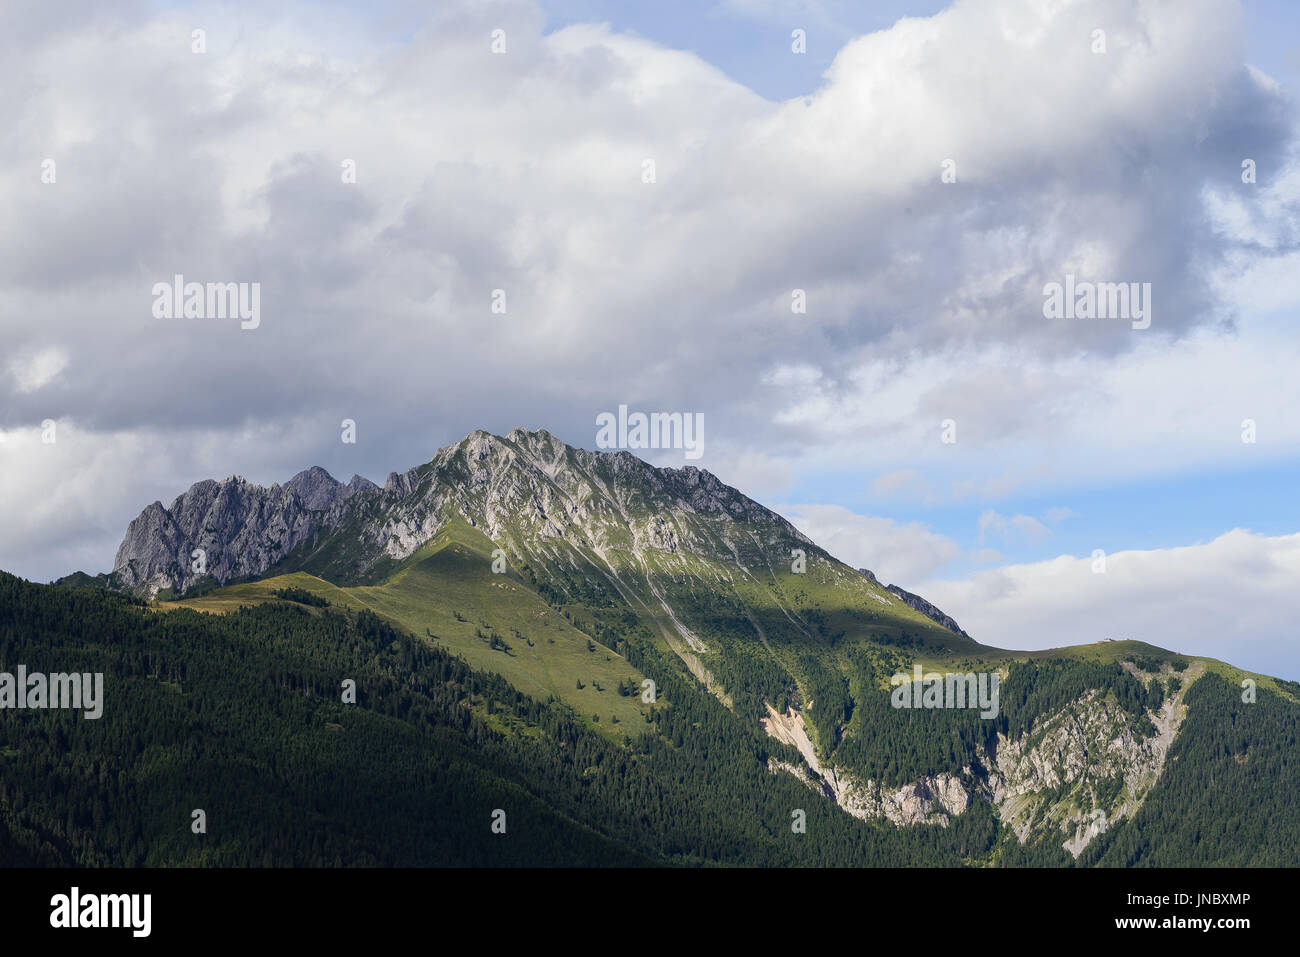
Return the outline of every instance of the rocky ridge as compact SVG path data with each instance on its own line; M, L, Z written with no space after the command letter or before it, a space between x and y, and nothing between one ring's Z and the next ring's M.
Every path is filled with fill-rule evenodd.
M952 617L946 614L924 598L895 584L888 584L884 589L900 598L905 604L946 628L965 637L970 637L957 623ZM878 579L871 570L863 568L858 570L873 583L880 584Z
M156 501L130 523L112 568L120 585L155 596L163 587L183 591L208 578L219 584L263 574L292 555L306 563L327 552L323 540L346 537L345 558L331 558L332 580L359 580L377 567L408 558L455 518L465 521L518 558L545 568L548 564L572 565L576 551L611 567L641 563L646 554L685 571L693 554L746 567L766 566L791 543L818 553L816 546L782 518L697 467L656 468L626 452L593 452L572 448L547 433L516 429L503 439L481 431L438 451L430 462L402 473L391 473L382 488L358 476L344 485L319 468L308 469L282 485L257 486L238 476L195 484L166 508ZM196 565L195 549L205 554Z
M1011 828L1021 844L1035 836L1056 833L1064 848L1076 858L1099 833L1122 817L1132 817L1157 780L1186 711L1181 699L1186 689L1167 697L1161 710L1145 717L1155 725L1154 736L1139 735L1117 703L1091 691L1013 740L999 733L994 748L978 752L979 773L968 764L959 774L943 773L925 776L903 787L885 787L878 781L858 779L841 769L820 764L797 710L780 715L772 708L762 724L770 735L798 748L806 763L799 768L786 762L769 762L770 771L790 773L861 819L886 819L898 827L925 824L946 825L978 799L990 803L1003 824ZM1116 797L1098 800L1098 784L1116 776L1123 781Z
M346 484L334 480L324 469L316 467L300 472L283 485L258 486L234 474L223 481L207 480L195 484L166 507L155 501L130 523L115 558L113 573L120 585L155 595L164 587L182 591L207 579L220 583L260 574L298 545L335 521L350 498L373 491L377 486L358 475Z

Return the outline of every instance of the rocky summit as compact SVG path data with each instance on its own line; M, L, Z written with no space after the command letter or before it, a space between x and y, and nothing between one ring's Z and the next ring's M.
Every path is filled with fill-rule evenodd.
M345 485L317 466L301 472L283 485L257 486L238 476L198 482L166 508L156 501L132 521L118 550L113 571L122 586L153 595L166 587L183 593L207 577L220 584L260 575L292 556L306 566L331 553L331 537L345 531L351 538L329 563L334 576L345 582L360 580L386 561L405 559L455 518L464 520L515 555L550 561L565 551L635 562L649 553L695 555L745 566L790 561L788 545L816 550L816 546L781 517L697 467L655 468L627 452L593 452L570 447L547 432L517 429L502 437L478 431L438 451L429 463L401 473L391 473L382 488L357 475ZM206 560L196 568L193 551L202 549Z
M315 466L296 475L283 485L257 486L236 475L222 481L206 480L195 484L166 507L155 501L130 523L116 556L112 574L122 586L155 595L164 587L183 592L206 578L220 583L261 574L299 543L327 527L349 497L374 491L378 487L359 475L346 484L336 481L325 470Z

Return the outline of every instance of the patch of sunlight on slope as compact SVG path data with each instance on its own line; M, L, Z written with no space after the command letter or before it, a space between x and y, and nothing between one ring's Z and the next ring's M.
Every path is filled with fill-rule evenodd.
M194 599L157 604L161 610L184 607L220 613L234 611L241 605L280 600L272 593L277 589L296 586L353 611L367 608L423 640L461 657L473 668L499 674L519 690L543 702L552 696L571 707L585 723L617 739L639 736L649 728L644 718L651 706L640 701L642 675L621 656L580 631L511 573L497 574L492 571L492 541L463 522L449 527L403 562L399 570L383 584L342 588L302 572L224 588ZM631 680L637 691L627 696L619 695L618 684ZM491 636L496 634L507 648L492 648ZM655 706L665 707L669 703L660 696Z

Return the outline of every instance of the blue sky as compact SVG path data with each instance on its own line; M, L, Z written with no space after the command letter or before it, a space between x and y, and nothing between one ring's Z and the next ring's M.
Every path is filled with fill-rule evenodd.
M770 99L777 100L807 95L817 87L836 54L849 39L887 27L903 17L933 15L946 5L940 2L808 3L692 3L683 1L603 3L592 0L563 0L545 4L548 30L583 22L608 22L618 30L632 32L677 49L691 50L732 78ZM804 29L807 41L807 53L798 57L790 57L791 30Z
M949 5L941 1L874 0L870 2L781 2L689 2L685 0L626 0L612 3L595 0L554 0L543 4L548 31L583 22L608 22L621 31L633 32L670 47L692 51L734 79L770 99L786 99L813 93L840 47L856 36L887 28L903 17L929 17ZM1277 79L1294 81L1300 74L1300 9L1290 0L1242 0L1251 61ZM804 28L809 39L806 56L777 58L789 49L791 29Z

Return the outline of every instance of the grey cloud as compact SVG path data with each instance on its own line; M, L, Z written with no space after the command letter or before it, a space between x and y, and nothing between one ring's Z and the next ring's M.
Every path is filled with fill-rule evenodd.
M1067 56L1078 26L1068 10L1028 49L995 32L994 3L971 3L848 45L812 98L773 105L689 55L589 26L542 36L543 15L533 4L393 6L356 32L308 19L290 26L252 9L208 14L209 54L189 54L187 16L142 6L66 18L23 5L4 67L24 96L0 108L14 132L0 134L0 201L14 213L0 240L0 324L14 352L61 345L71 361L60 379L27 394L0 378L0 428L30 427L50 415L102 434L155 430L182 446L188 433L307 430L294 447L312 456L289 465L276 448L242 448L227 468L282 479L311 463L381 478L477 427L545 426L579 444L589 443L595 413L624 401L652 408L706 411L717 445L796 453L819 438L804 428L772 422L789 398L761 382L777 361L820 368L834 391L868 360L890 355L904 364L943 345L1009 343L1035 356L1124 352L1136 338L1124 325L1048 323L1041 315L1041 283L1059 278L1080 246L1103 248L1119 278L1153 282L1158 313L1150 335L1176 335L1232 315L1211 293L1207 278L1236 244L1211 228L1197 201L1202 189L1235 183L1241 154L1279 168L1293 135L1283 101L1251 79L1235 51L1233 6L1209 2L1151 13L1172 22L1157 71L1141 57L1141 25L1121 6L1111 8L1113 49L1104 63ZM178 272L195 281L260 281L263 325L252 332L211 320L154 320L148 290ZM1028 429L1035 421L1023 394L970 381L921 403L928 414L955 403L986 408L990 437ZM357 450L339 449L338 421L355 417L365 439ZM58 185L39 183L39 161L60 141ZM487 33L505 27L510 53L492 57ZM958 159L959 183L939 183L940 161ZM1055 385L1024 375L1021 392L1048 395ZM790 314L790 291L808 290L808 314ZM358 160L358 183L339 182L341 159ZM488 310L491 289L507 290L508 314ZM656 159L658 183L640 183L641 160ZM924 39L909 61L904 36Z

